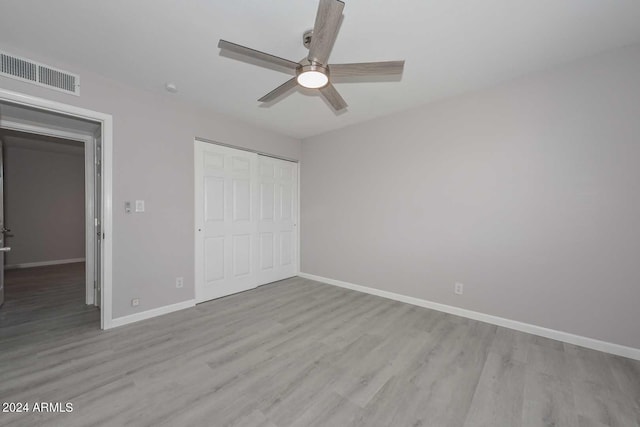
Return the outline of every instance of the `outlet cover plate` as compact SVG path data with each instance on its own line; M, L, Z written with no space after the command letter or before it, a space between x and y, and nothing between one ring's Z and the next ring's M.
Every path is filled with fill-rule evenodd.
M454 290L455 294L460 295L462 295L464 291L464 285L461 283L455 283L454 288Z

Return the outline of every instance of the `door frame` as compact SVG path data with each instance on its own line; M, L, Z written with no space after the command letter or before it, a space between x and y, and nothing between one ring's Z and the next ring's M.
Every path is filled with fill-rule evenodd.
M39 110L92 121L98 123L100 127L102 148L101 153L102 179L102 209L100 220L103 237L102 241L103 247L101 258L101 329L111 329L113 320L112 315L112 254L113 250L111 229L113 221L112 204L112 156L113 134L113 120L111 115L24 94L7 90L0 88L0 101ZM52 129L45 127L19 124L23 128L13 130L25 130L24 128L39 129L36 133L44 133L39 130L43 130L51 136L75 135L72 139L78 140L78 134L54 130L58 135L51 134ZM91 146L92 150L85 150L85 170L89 164L93 171L93 150L96 139L86 135L85 147ZM87 283L87 287L93 289L93 276ZM93 216L87 218L86 225L88 232L89 222ZM85 191L89 191L87 187L87 181L85 176ZM91 227L91 239L93 243L93 227ZM91 158L87 155L91 151ZM93 181L93 174L90 179ZM91 194L95 193L91 189Z
M296 257L295 275L299 275L301 262L300 250L301 242L300 222L301 214L300 208L301 202L300 196L301 170L301 161L294 159L255 150L235 145L223 143L200 137L195 137L193 146L194 154L194 235L194 239L193 243L194 251L194 297L197 292L197 284L199 269L198 257L196 253L198 249L198 242L197 205L197 194L195 193L198 168L195 166L198 161L198 156L197 143L199 142L216 145L257 154L295 163L297 166L297 176L296 180L297 190L297 201L296 205L297 213L297 219L295 229L296 235L294 239L295 243ZM196 297L196 304L200 303Z

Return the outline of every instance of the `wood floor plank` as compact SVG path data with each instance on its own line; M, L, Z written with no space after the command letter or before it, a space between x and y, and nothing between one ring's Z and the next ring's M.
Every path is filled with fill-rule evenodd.
M343 397L333 392L328 392L317 397L314 401L310 408L292 423L287 425L298 427L333 426L348 426L353 425L362 411L359 407Z
M0 310L0 401L22 401L73 402L73 413L0 413L0 426L84 426L88 425L285 427L292 426L448 426L495 426L640 427L640 363L563 343L300 278L284 280L184 310L107 331L99 331L99 310L84 304L84 266L80 264L19 270L7 273L6 303Z
M527 368L525 376L524 399L522 422L522 427L540 427L545 426L568 427L579 427L572 388L570 381L541 372L534 368Z
M420 406L420 401L415 396L421 396L420 391L411 383L401 376L393 376L384 384L367 404L354 423L355 426L362 427L377 427L401 425L409 426L414 425L418 422L416 415L416 407Z
M519 362L491 352L487 359L479 382L476 388L472 403L466 418L465 427L489 427L500 425L516 427L522 425L522 409L524 401L524 393L525 365Z

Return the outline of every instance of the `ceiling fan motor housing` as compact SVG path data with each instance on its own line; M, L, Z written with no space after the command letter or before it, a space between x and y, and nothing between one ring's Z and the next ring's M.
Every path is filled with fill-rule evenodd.
M307 72L315 71L326 75L328 76L329 75L329 71L328 67L324 67L318 64L310 64L308 65L301 65L296 71L297 75Z

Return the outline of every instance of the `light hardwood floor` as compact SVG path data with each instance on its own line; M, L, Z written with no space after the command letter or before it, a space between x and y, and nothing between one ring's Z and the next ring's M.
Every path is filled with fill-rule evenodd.
M83 326L90 324L94 327L99 327L100 318L98 309L85 305L85 263L80 263L31 268L5 270L5 303L0 310L0 338L4 342L12 333L19 339L24 329L30 337L33 333L44 332L52 327L62 327L61 332L66 332L69 326L76 324Z
M73 402L74 412L58 414L0 414L0 425L22 426L39 425L64 426L112 425L153 426L429 426L445 427L460 426L522 427L541 426L638 426L640 422L640 363L634 361L514 331L299 278L293 278L168 315L107 331L99 331L97 311L77 304L64 304L52 287L44 290L25 279L29 272L19 272L21 286L32 286L35 293L22 303L9 301L0 311L0 402ZM7 295L16 295L19 278L8 275ZM67 274L57 273L64 289L70 286ZM59 310L44 308L51 299Z

